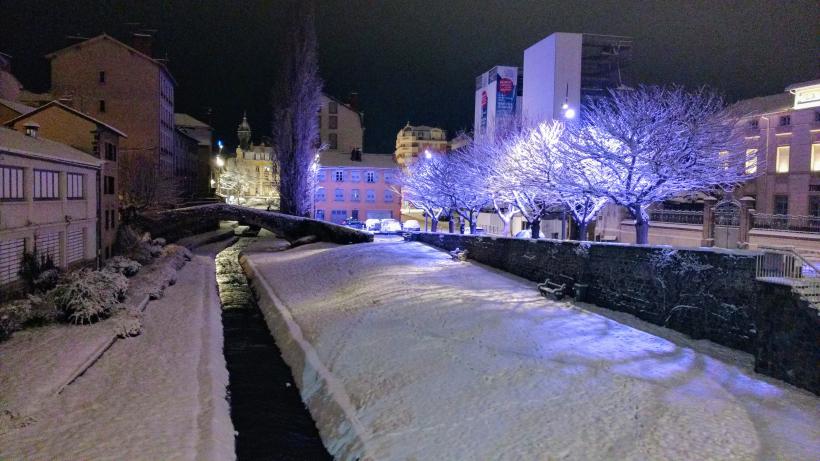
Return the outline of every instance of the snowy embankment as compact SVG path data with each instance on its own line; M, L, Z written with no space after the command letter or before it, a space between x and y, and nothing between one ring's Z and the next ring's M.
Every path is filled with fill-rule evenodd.
M811 394L750 371L732 350L714 354L676 334L664 339L569 304L539 298L531 282L472 263L454 262L444 253L418 243L392 242L339 246L322 243L270 254L247 249L243 261L261 298L260 305L329 451L338 459L653 459L815 459L820 449L820 400Z
M233 427L225 398L228 376L222 352L223 341L219 299L216 290L213 256L224 244L218 242L197 250L192 260L179 271L175 285L166 290L164 297L150 302L142 318L143 332L138 336L117 341L84 373L57 395L42 396L36 411L26 415L25 424L0 435L0 459L234 459ZM47 377L53 374L43 368L61 364L40 354L29 357L30 374ZM63 335L54 338L67 352L86 353L74 346L85 342ZM25 380L20 372L5 377ZM74 327L76 332L85 327Z

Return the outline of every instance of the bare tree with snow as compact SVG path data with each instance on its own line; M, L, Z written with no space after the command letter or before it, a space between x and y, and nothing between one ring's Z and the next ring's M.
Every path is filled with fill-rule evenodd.
M427 159L421 159L410 164L407 168L403 170L399 178L400 190L406 199L416 207L424 211L431 220L431 229L433 233L437 231L439 221L444 213L451 208L452 204L449 198L442 190L443 185L441 179L443 175L445 166L440 155Z
M746 170L747 158L736 129L736 118L726 110L724 100L713 92L703 88L693 91L677 86L667 87L645 86L633 91L611 92L610 98L590 100L585 108L583 121L567 124L560 142L555 145L556 156L561 159L565 184L557 186L564 192L582 192L592 198L608 200L627 209L635 221L637 244L648 243L649 218L646 211L648 206L686 192L721 188L730 189L752 177Z
M311 215L313 189L315 182L315 168L312 168L318 154L319 140L319 129L316 114L320 106L322 86L318 73L317 43L314 26L313 2L292 1L291 6L292 14L283 52L284 61L274 90L272 131L274 150L277 156L280 170L280 211L304 217Z

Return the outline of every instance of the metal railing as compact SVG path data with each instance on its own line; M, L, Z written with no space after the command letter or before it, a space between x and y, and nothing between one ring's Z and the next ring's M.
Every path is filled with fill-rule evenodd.
M820 233L820 217L810 216L790 215L756 213L752 214L751 227L757 229L780 230L784 231L808 233Z
M796 293L820 313L820 272L816 266L799 253L793 247L785 246L760 246L763 253L756 258L756 278L760 280L791 285L792 291Z
M649 210L650 218L651 222L675 223L684 224L703 225L703 211L672 210L657 209L655 210Z

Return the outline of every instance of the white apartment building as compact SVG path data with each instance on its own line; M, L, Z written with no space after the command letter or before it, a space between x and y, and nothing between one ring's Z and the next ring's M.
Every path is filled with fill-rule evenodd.
M394 153L395 159L399 166L404 167L411 163L426 151L440 153L444 153L448 151L449 147L446 130L434 127L426 126L411 126L408 121L407 125L398 132L396 140L396 149Z
M350 154L354 149L363 150L363 116L354 104L346 104L328 95L323 93L321 97L321 105L318 115L321 143L325 145L327 152Z
M98 181L103 161L67 145L38 137L38 125L32 123L23 133L0 127L0 288L4 291L20 283L19 272L24 251L32 251L36 247L39 253L50 255L58 267L69 267L95 260L97 251Z

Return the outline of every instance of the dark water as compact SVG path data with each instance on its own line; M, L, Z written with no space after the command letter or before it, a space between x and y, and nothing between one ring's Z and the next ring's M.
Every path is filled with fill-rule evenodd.
M237 243L221 252L216 258L217 280L223 307L222 316L225 338L224 349L229 375L229 388L231 416L236 432L237 460L327 460L332 459L323 446L314 422L301 400L290 369L282 359L281 354L270 333L238 261L239 252L256 239L242 237Z

